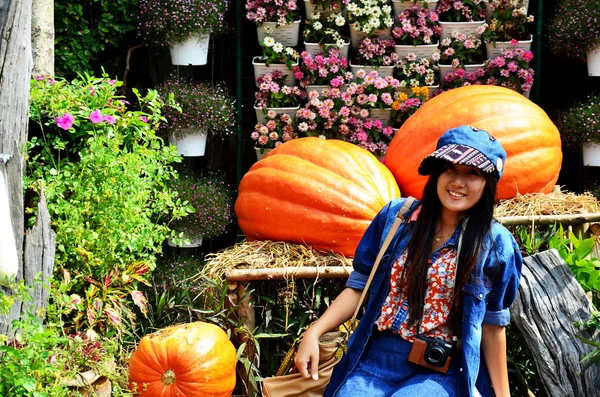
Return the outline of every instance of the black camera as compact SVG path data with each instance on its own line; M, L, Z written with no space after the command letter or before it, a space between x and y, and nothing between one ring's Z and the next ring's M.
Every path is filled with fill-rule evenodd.
M421 366L443 373L447 373L450 365L451 358L453 351L453 345L444 341L439 338L431 338L419 335L416 338L411 349L409 356L408 361Z

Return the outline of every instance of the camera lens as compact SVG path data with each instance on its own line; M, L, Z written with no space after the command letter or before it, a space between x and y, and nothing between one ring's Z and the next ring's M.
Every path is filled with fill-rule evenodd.
M446 353L443 347L437 346L432 346L424 353L424 358L425 362L432 366L443 367L446 361Z

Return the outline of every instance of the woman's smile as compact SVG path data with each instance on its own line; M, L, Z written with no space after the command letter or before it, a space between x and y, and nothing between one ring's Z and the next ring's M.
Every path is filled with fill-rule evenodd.
M485 183L485 179L481 170L473 166L459 165L452 164L440 175L437 185L437 190L442 206L442 210L448 214L457 217L462 213L470 209L477 204L483 194Z

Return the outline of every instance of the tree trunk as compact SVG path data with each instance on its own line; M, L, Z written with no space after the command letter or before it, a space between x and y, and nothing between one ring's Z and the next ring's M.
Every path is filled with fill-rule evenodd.
M54 0L33 0L32 7L32 33L33 75L54 76L54 41L55 37L54 30Z
M17 275L19 279L23 277L23 267L24 213L22 180L24 171L24 157L19 153L26 140L28 124L29 98L29 84L32 67L31 44L31 0L0 0L0 157L4 159L10 158L6 166L6 178L8 185L11 218L19 259L19 271ZM20 304L16 302L8 319L0 317L0 333L6 333L12 320L18 317L21 310ZM5 294L9 292L2 290Z
M524 336L527 344L533 355L536 366L548 396L556 397L573 396L597 396L600 389L600 367L593 366L584 371L580 360L594 348L580 341L575 335L588 339L599 340L600 332L586 331L572 325L576 321L586 321L590 319L592 307L582 288L556 250L548 250L524 259L522 277L517 297L511 308L512 322Z

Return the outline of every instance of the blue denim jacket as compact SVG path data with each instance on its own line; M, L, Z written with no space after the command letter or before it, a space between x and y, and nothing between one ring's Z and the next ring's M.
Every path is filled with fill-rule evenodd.
M516 295L520 280L522 260L519 248L511 233L499 223L494 222L469 280L463 288L464 293L462 331L462 353L457 357L460 361L459 378L457 382L457 396L474 396L474 386L483 397L493 396L487 369L480 350L482 331L482 324L507 325L510 319L509 308ZM414 227L414 223L404 222L396 234L382 260L370 287L368 304L357 328L349 340L348 351L336 366L324 397L333 396L346 377L357 364L371 334L383 303L389 292L389 279L392 264L406 248ZM405 199L395 199L384 207L373 220L361 240L357 248L353 264L354 270L347 282L346 287L363 289L379 250L395 218ZM416 201L411 210L418 206ZM451 239L457 239L457 232Z

